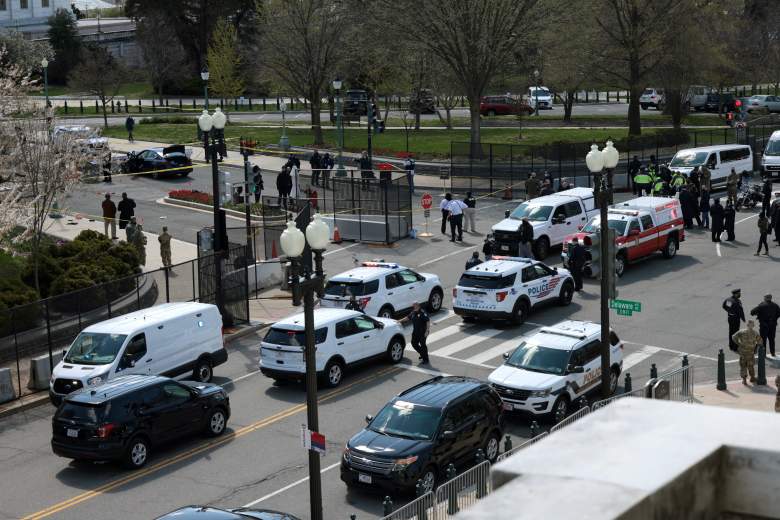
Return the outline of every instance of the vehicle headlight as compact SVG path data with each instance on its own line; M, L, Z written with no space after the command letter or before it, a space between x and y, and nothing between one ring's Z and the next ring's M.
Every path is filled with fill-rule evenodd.
M418 456L413 456L401 459L396 459L393 466L392 471L402 471L418 460Z
M351 453L347 445L344 449L343 452L343 460L348 463L350 463L351 459Z
M87 380L87 385L90 386L96 386L102 383L106 377L105 373L104 375L99 375L91 378Z
M539 390L531 392L531 397L541 398L545 398L549 396L551 392L551 388L548 388L543 390Z

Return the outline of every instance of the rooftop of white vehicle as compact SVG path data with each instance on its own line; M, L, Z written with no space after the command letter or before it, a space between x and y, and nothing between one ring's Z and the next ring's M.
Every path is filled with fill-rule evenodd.
M552 338L569 338L568 340L558 339L561 344L566 344L570 346L574 343L578 342L592 335L600 333L601 328L600 324L588 321L576 320L567 320L548 327L543 327L538 334L547 334ZM544 346L548 346L547 341Z
M523 257L509 257L493 256L492 258L467 270L468 273L474 273L482 275L490 275L496 273L502 273L508 270L515 269L521 267L521 264L533 264L536 262L532 259Z
M179 316L187 312L197 313L213 307L213 305L196 302L177 302L157 305L153 307L133 312L97 323L84 329L84 332L120 334L130 334L136 331L140 326L150 326L162 323L173 317Z
M362 262L361 266L338 274L330 278L331 281L340 281L363 280L372 279L396 270L403 267L396 263L376 262L372 261L370 262Z
M353 316L365 316L361 312L343 309L333 308L317 308L314 312L314 328L326 325L335 320L346 318ZM304 330L304 313L299 313L280 320L271 326L274 328L283 328L291 330Z

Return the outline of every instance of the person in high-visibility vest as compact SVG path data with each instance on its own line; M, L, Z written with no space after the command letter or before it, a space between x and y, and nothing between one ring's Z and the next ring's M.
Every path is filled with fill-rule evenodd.
M652 191L654 196L665 196L668 190L668 186L664 180L659 178L654 181Z
M670 184L671 189L675 192L678 192L686 183L686 179L685 175L680 172L675 171L672 176Z
M651 190L653 178L648 174L648 170L643 167L639 171L635 176L633 180L635 186L637 190L637 193L640 197L644 194L649 195Z

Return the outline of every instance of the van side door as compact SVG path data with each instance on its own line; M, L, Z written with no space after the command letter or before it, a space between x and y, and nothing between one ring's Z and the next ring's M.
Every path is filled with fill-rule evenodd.
M639 238L640 253L643 257L654 253L660 246L657 226L655 224L651 215L643 215L640 217L642 228Z
M561 204L553 209L550 219L550 225L548 234L550 238L550 245L556 245L562 243L565 237L569 234L573 232L571 226L567 224L567 216L565 206L565 204Z
M125 348L123 352L121 352L119 362L116 371L116 375L139 374L144 374L146 375L153 374L153 359L147 350L146 333L139 333L132 337Z

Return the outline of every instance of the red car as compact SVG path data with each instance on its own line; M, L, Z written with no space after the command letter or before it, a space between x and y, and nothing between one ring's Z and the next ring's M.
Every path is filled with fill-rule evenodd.
M524 100L518 100L508 96L486 96L481 99L480 112L481 116L511 115L520 114L529 115L534 112L533 108Z

